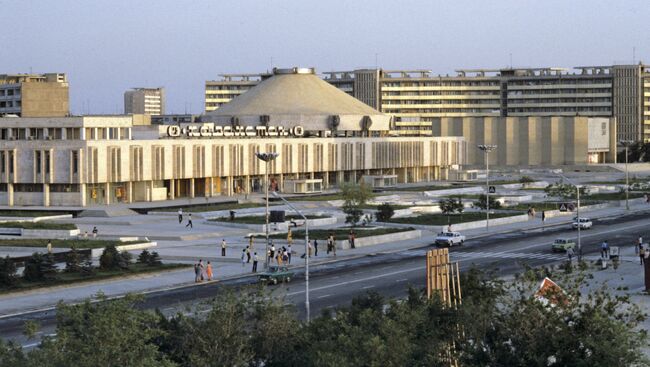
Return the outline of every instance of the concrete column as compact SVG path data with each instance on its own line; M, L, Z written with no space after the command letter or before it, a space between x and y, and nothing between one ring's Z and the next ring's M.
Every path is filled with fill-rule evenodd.
M323 187L326 189L330 188L329 187L329 173L327 172L325 172L323 176Z
M43 184L43 205L47 207L51 206L50 205L50 189L49 184Z
M213 178L211 177L207 177L205 180L205 185L207 186L205 190L205 196L211 197L214 196L213 183Z
M170 182L170 191L169 196L170 200L174 200L175 198L175 179L171 179Z
M194 198L195 196L195 178L191 178L190 181L190 198Z
M83 184L80 184L80 202L82 207L88 206L87 205L87 186L84 182Z
M228 196L233 196L234 190L233 185L233 181L234 181L232 176L228 176L227 179L228 190L227 192Z
M110 183L106 182L108 183L105 183L105 204L108 205L110 204L110 198L111 194L110 192L111 186L110 188Z
M251 190L250 180L250 176L246 175L244 179L245 180L244 187L244 191L246 194L250 194Z
M133 201L133 183L134 182L131 181L127 182L127 197L128 203L132 203Z
M7 205L10 206L14 206L14 188L13 183L8 183L7 186Z
M342 171L337 171L336 175L337 177L337 186L341 187L340 186L344 181L344 172Z
M154 185L153 180L152 180L148 182L148 193L146 197L149 202L153 201L153 197Z

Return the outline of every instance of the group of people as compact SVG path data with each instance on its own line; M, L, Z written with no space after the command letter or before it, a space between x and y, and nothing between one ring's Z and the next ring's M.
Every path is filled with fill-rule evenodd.
M198 283L204 281L204 280L211 281L213 277L213 270L210 261L207 261L207 263L205 266L201 258L198 263L194 264L195 278L195 282Z
M286 247L283 246L277 250L275 246L272 241L267 254L267 258L270 265L275 259L276 264L279 266L287 265L291 264L292 250L291 243L288 243Z
M187 224L185 225L186 229L188 226L191 230L193 228L192 215L193 214L189 213L187 215ZM179 208L178 213L178 223L181 224L182 224L183 220L183 209L181 208Z

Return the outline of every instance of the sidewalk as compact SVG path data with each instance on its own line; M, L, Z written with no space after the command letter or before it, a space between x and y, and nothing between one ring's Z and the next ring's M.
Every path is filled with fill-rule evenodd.
M89 283L0 295L0 317L15 313L52 307L60 300L67 303L78 302L101 292L110 298L133 292L139 293L183 286L194 286L193 268L185 269L112 280L107 280ZM220 233L212 238L194 241L190 244L183 241L160 241L156 250L166 259L173 259L177 262L192 264L200 258L213 263L215 279L221 280L250 274L252 263L242 267L240 260L241 250L248 244L241 232L234 231L227 236L222 230L222 226L208 231ZM319 257L312 256L310 263L316 265L338 260L350 259L371 254L402 251L431 244L435 233L425 230L421 238L337 251L337 258L326 254L326 239L319 239ZM541 219L534 218L529 221L490 227L489 232L482 228L471 230L464 232L468 239L477 238L498 233L505 233L523 230L542 229ZM600 218L624 214L627 210L622 206L591 211L584 214L594 218ZM304 241L294 237L293 252L293 266L301 267L304 262L300 257L304 252ZM551 218L546 221L545 227L567 225L572 221L572 215ZM260 260L258 270L263 270L264 249L263 240L259 239L255 244ZM220 237L226 238L229 245L227 258L220 257ZM648 204L633 204L629 211L650 210ZM207 231L204 224L197 220L196 225L198 231ZM286 241L275 241L277 247L285 245ZM163 233L171 229L162 229ZM149 227L150 230L161 230Z

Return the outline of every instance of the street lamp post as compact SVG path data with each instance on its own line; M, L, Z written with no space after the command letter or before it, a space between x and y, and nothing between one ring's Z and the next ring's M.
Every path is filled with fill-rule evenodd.
M625 173L626 183L625 190L626 206L626 210L629 210L629 181L628 160L628 149L630 145L634 143L634 141L630 140L622 140L619 142L625 149Z
M485 153L486 175L486 231L489 231L489 209L490 211L489 202L489 197L490 192L489 181L489 153L496 149L498 145L477 145L478 148Z
M581 236L580 207L580 187L574 182L569 179L565 176L558 172L558 175L576 187L577 205L576 213L577 217L577 235L578 257L578 262L581 262L582 258Z
M265 192L266 200L265 223L266 224L265 229L266 244L265 251L265 260L264 265L265 269L268 269L269 237L269 174L269 166L270 162L276 159L279 154L275 152L265 153L257 152L259 153L255 153L257 158L265 162L265 185L266 189Z
M308 222L306 216L285 199L276 192L273 192L273 196L281 199L287 206L293 210L300 216L304 219L305 227L305 303L306 319L308 323L310 320L310 311L309 278L309 259L310 255L309 246L309 235Z

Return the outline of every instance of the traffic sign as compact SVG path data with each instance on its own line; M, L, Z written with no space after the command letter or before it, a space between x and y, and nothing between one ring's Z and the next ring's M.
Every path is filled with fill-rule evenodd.
M489 186L489 190L488 190L490 194L496 193L496 189L495 186Z
M571 203L570 202L567 206L568 210L570 211L574 211L575 209L575 204Z
M567 210L567 205L565 203L561 203L563 204L560 204L559 211L562 212L566 212Z

